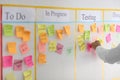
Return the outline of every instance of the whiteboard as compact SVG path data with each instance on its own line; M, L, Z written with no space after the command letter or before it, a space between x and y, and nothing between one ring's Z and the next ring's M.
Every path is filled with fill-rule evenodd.
M27 43L30 49L28 53L24 54L24 55L20 52L19 47L22 42L22 40L18 38L17 39L14 33L14 36L10 37L5 37L7 36L2 35L2 56L5 56L12 55L8 53L6 49L8 41L9 42L16 42L16 44L17 54L11 56L13 56L13 62L15 58L16 59L23 59L21 60L25 59L23 58L30 55L32 55L32 60L34 63L34 25L33 21L35 20L35 9L33 8L29 8L13 7L4 7L2 8L3 12L2 10L3 17L2 15L3 23L2 25L6 24L10 24L13 25L13 30L15 34L15 27L20 25L24 26L25 30L29 30L31 32L30 39ZM20 71L15 71L13 70L13 66L8 68L1 68L3 69L2 73L3 79L1 80L5 80L6 73L7 74L11 72L13 72L16 78L16 80L24 80L23 76L23 72L27 70L32 70L32 76L33 80L34 80L35 75L34 74L34 66L29 68L24 64L24 61L23 61L22 66L22 70ZM14 17L17 12L24 14L27 17L23 20L17 20L16 17L12 20L6 18L6 14L4 13L8 12L9 12L9 13L14 15ZM2 28L4 27L3 25Z
M71 34L69 35L71 36L63 35L63 40L60 40L56 38L56 33L55 36L51 37L49 37L49 40L55 40L59 43L63 44L64 46L62 54L60 55L55 52L50 52L48 49L48 44L47 42L46 49L46 53L43 54L46 54L47 60L46 58L47 62L46 64L39 64L38 62L38 58L39 52L38 54L38 49L37 45L38 46L39 39L37 27L36 25L36 45L37 43L36 48L37 46L36 51L36 74L37 80L74 80L74 35L75 27L75 23L73 22L75 18L74 15L75 15L74 11L70 10L48 9L37 9L37 24L35 25L40 24L45 24L46 26L46 27L50 25L54 25L56 31L58 29L63 29L63 26L68 25L70 25ZM67 15L68 16L62 17L57 18L56 16L45 16L45 12L46 10L50 12L53 11L57 13L61 12L62 13L66 13ZM72 52L69 54L66 50L71 47L72 48Z

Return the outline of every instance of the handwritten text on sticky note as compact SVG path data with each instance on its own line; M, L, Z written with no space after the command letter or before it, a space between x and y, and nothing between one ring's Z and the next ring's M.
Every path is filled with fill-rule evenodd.
M43 43L47 43L48 41L47 33L41 33L40 36L40 42Z
M17 53L16 48L16 42L8 42L7 45L7 49L10 54L16 54Z
M3 67L5 68L12 67L12 61L13 57L11 56L3 56Z
M23 72L24 78L24 80L32 80L32 71L30 70L25 71Z
M21 38L23 37L24 30L24 26L16 26L16 37Z
M13 25L8 24L4 24L3 27L3 31L5 36L13 36L14 32L13 34Z
M63 49L63 45L59 43L57 43L57 48L56 52L59 54L62 54Z
M41 64L45 64L46 62L46 55L42 53L39 54L38 62Z
M54 36L55 32L54 27L54 25L50 25L47 27L48 35L50 36Z
M25 29L23 36L23 40L24 42L28 42L30 40L30 36L31 32L26 30Z
M20 44L20 47L19 47L22 54L25 54L31 49L29 48L27 43L23 42L24 43Z
M16 71L21 71L22 69L22 60L15 59L14 62L13 70L14 69Z
M52 52L56 51L56 45L57 45L56 41L50 41L49 44L49 51L53 51Z
M24 60L25 63L28 67L32 67L33 66L32 55L25 57Z
M46 25L44 24L38 24L38 34L41 35L42 33L46 33Z

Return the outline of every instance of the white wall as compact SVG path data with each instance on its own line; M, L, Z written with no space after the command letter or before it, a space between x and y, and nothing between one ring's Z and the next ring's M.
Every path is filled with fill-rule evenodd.
M0 4L19 4L30 5L45 6L55 6L64 7L68 7L83 8L120 8L120 3L119 5L120 1L120 0L0 0Z

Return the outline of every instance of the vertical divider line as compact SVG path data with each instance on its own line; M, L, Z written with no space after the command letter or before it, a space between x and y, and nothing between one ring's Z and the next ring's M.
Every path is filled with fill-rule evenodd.
M76 32L77 20L77 9L75 9L75 25L74 38L74 50L75 48L74 53L74 80L76 80Z
M37 65L36 62L36 25L37 17L36 12L37 14L37 8L35 8L35 15L34 28L34 64L35 62L34 69L34 73L35 77L34 75L34 80L36 80L36 75L37 77L36 72L36 68L37 70L36 65Z
M104 62L102 62L102 80L104 80L105 76L104 75ZM102 10L102 23L104 27L104 10ZM104 33L103 32L103 34L104 34Z

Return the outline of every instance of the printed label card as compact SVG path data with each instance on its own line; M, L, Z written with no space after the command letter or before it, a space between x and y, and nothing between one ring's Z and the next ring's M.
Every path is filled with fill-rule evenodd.
M14 66L13 67L14 71L21 71L22 69L22 62L24 61L17 59L15 59L14 62Z
M3 68L5 68L12 67L12 63L13 57L11 56L3 56Z
M28 56L24 58L24 62L27 66L28 67L32 67L33 66L32 55L31 55L29 56Z

